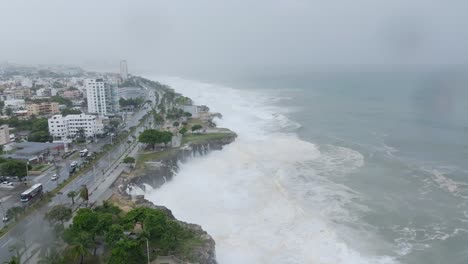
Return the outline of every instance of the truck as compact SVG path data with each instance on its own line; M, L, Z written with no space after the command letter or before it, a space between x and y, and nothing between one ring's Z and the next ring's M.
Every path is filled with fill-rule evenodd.
M84 149L79 152L80 153L80 157L86 157L88 154L88 150L86 149Z

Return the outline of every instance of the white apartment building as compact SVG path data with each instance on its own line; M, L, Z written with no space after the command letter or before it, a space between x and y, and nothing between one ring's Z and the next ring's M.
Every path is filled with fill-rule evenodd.
M48 119L49 133L53 136L54 140L63 140L72 138L76 137L81 129L86 137L93 137L97 134L103 133L104 126L101 119L96 116L92 115L81 114L79 115L69 115L65 116L59 115L55 115Z
M86 79L85 82L87 102L88 104L88 112L91 113L97 114L101 116L109 115L118 111L118 97L117 86L107 83L102 79Z
M4 107L6 108L10 108L14 110L25 109L25 100L23 99L12 99L8 100L5 100L4 103Z

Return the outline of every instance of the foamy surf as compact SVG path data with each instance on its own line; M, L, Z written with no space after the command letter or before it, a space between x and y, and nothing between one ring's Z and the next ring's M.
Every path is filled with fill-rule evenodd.
M162 82L167 83L178 91L190 97L198 104L208 105L212 111L223 113L223 119L217 121L219 126L230 128L238 133L238 139L222 150L180 165L179 173L169 182L159 189L147 192L146 197L155 203L168 206L179 219L200 224L213 236L217 243L217 257L220 263L395 263L391 258L372 254L372 235L361 234L338 224L357 221L359 210L366 210L357 205L353 207L353 200L359 199L359 194L342 185L335 183L328 177L335 173L344 176L363 165L364 159L360 153L349 149L330 146L322 150L313 144L299 139L290 128L299 127L284 116L284 110L270 105L271 96L174 78L164 79L158 78ZM349 240L365 246L349 247Z

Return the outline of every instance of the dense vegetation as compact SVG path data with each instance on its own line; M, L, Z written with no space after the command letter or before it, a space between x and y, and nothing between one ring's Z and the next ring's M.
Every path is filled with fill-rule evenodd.
M87 208L81 208L77 212L68 228L64 228L63 223L71 219L71 211L67 206L57 205L50 210L46 217L56 230L57 238L65 243L59 246L54 246L55 251L51 255L52 249L45 250L41 260L45 263L100 263L121 264L146 263L147 255L147 241L148 243L150 259L154 259L159 255L178 255L190 260L189 252L193 246L197 246L200 242L194 233L171 218L164 211L143 207L135 208L127 213L123 212L117 207L105 202L104 204L93 209Z
M145 143L151 145L154 150L156 144L160 144L162 143L166 144L170 142L172 138L173 134L171 132L167 131L161 131L154 129L145 129L139 136L138 140L143 143Z
M132 98L127 99L121 98L119 99L119 103L120 107L130 107L137 108L144 104L145 100L144 98L139 97L134 99Z
M47 142L53 140L49 133L48 126L48 122L47 118L39 118L33 117L27 120L21 120L15 117L5 120L0 120L0 125L7 124L10 128L15 128L16 132L21 131L29 131L31 132L28 137L28 141L35 142Z
M61 113L63 116L72 115L77 115L82 114L82 111L81 110L73 109L66 108L62 110L61 109Z
M31 166L26 164L26 162L19 160L0 158L0 174L4 176L16 176L20 178L27 176L27 169L31 169Z
M73 102L71 100L64 98L60 96L53 96L49 98L51 99L34 99L28 100L34 103L52 102L56 102L60 104L61 105L66 105L67 107L71 107L73 106Z

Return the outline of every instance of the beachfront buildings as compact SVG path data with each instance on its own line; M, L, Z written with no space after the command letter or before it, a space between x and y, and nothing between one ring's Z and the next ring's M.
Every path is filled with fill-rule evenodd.
M86 91L88 107L88 113L99 114L97 115L104 116L109 115L118 112L118 90L116 85L106 82L102 79L87 79L85 82Z
M102 134L104 129L103 120L97 116L93 115L79 114L81 115L69 115L65 116L59 115L55 115L48 119L49 133L53 136L54 140L64 140L77 137L81 135L87 137L93 137L98 134Z

